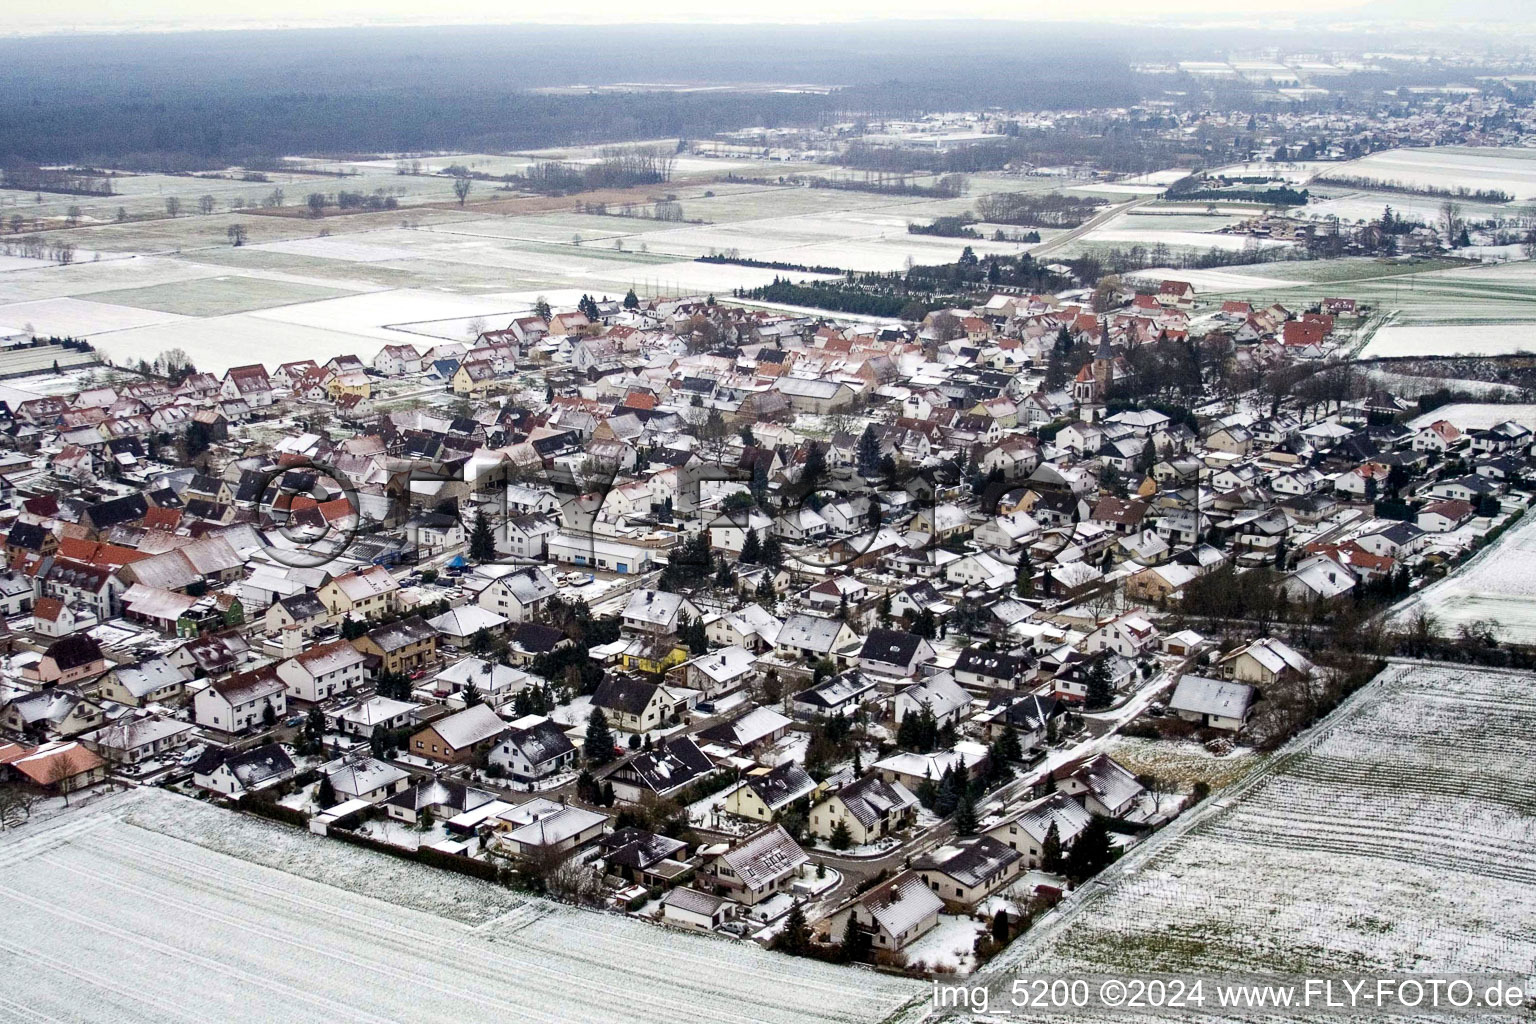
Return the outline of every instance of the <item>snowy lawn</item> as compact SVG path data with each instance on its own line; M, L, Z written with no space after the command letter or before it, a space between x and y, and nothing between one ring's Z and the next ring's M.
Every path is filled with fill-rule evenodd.
M904 951L908 968L943 973L968 973L976 967L974 951L975 941L988 927L987 923L973 917L940 914L936 926L908 946Z

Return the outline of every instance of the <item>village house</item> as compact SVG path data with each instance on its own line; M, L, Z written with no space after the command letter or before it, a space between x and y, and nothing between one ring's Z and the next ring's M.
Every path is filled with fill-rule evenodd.
M409 740L409 751L414 755L445 764L460 764L472 761L481 754L489 751L510 726L485 704L476 704L437 720L412 735Z
M1254 688L1246 684L1191 675L1183 675L1167 706L1180 717L1204 727L1236 732L1244 728L1255 698Z
M855 897L846 908L834 912L830 919L828 937L833 942L845 942L849 928L868 934L872 948L894 952L901 950L932 930L937 924L945 905L926 882L914 872L907 870Z
M270 667L237 674L210 683L194 695L194 719L199 725L232 734L274 723L287 712L287 696L285 684Z
M510 723L507 732L499 738L487 757L489 764L496 766L514 782L531 785L575 766L578 751L558 724L543 716L526 716Z
M351 642L354 648L364 655L378 660L378 670L394 674L407 674L418 671L437 661L438 631L418 616L411 616L392 623L374 628Z
M915 796L899 782L888 782L877 775L870 775L847 784L813 807L809 816L808 831L824 840L830 840L840 824L847 828L853 846L868 846L909 827L915 819L918 802Z
M988 835L979 835L954 840L936 849L918 856L913 862L912 869L948 908L961 911L969 910L982 900L1010 884L1023 869L1024 859L1019 852Z
M276 674L284 682L288 698L309 703L316 703L334 696L351 692L363 682L367 657L346 640L336 640L304 651L276 666Z
M775 823L706 860L700 872L714 887L719 895L724 895L746 906L754 906L788 889L809 857L781 826Z

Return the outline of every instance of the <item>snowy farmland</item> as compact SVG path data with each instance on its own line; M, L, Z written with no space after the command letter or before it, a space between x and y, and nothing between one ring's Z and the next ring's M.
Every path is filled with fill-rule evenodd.
M1423 590L1397 614L1399 623L1405 621L1422 609L1431 615L1441 636L1455 636L1461 626L1473 623L1491 623L1501 641L1536 645L1536 515L1528 515L1453 574Z
M1450 356L1506 356L1536 352L1536 322L1512 322L1508 323L1437 324L1389 323L1379 329L1361 354L1362 358L1380 358Z
M142 790L9 833L0 845L0 904L7 927L0 948L9 981L0 1003L0 1018L61 1022L202 1022L235 1018L301 1024L489 1021L568 1022L873 1022L920 1009L927 987L882 975L770 954L753 945L684 934L622 917L564 907L157 791Z
M1296 741L1239 786L1137 850L1100 878L1106 884L1072 900L985 968L984 973L1209 973L1458 972L1526 977L1536 956L1536 850L1529 841L1536 827L1536 789L1528 775L1536 738L1536 676L1471 668L1395 663L1321 725Z
M687 221L660 221L551 207L551 200L477 191L463 208L452 202L450 178L397 174L390 157L347 163L347 189L380 190L398 200L399 209L311 218L286 209L249 209L276 186L293 198L337 182L305 173L303 160L259 186L233 180L130 174L114 180L120 195L82 200L82 223L69 234L82 256L64 268L29 258L0 261L0 334L31 332L84 337L117 362L153 359L166 349L181 348L204 370L219 372L261 353L268 364L301 357L355 354L370 360L384 343L414 340L411 335L443 336L427 322L462 325L524 310L540 295L622 296L632 286L640 295L717 294L764 285L787 272L761 267L694 261L714 251L752 260L875 272L956 260L968 244L979 253L1020 253L1024 244L908 233L908 224L968 211L982 193L1047 189L1055 183L977 175L968 196L944 199L713 179L734 169L774 176L826 170L818 165L754 165L702 159L679 163L679 178L662 194L634 193L633 212L646 213L662 195L675 196ZM523 167L528 157L459 156L478 169ZM76 197L35 206L37 217L60 219ZM230 246L227 229L237 222L249 232L245 246ZM195 189L207 191L214 213L198 214ZM181 198L181 216L166 216L165 201Z
M1536 197L1536 150L1517 149L1443 147L1383 151L1337 165L1324 173L1329 176L1370 178L1389 183L1400 183L1409 187L1450 189L1499 190L1512 194L1518 201Z

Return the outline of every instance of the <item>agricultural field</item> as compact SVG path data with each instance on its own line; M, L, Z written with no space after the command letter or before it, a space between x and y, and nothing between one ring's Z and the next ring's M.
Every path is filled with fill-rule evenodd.
M1440 636L1455 637L1461 627L1475 623L1491 626L1494 635L1502 641L1527 645L1536 644L1536 515L1527 515L1456 572L1424 589L1398 612L1397 620L1400 625L1424 610L1431 618Z
M1058 186L1054 180L977 176L966 197L938 199L733 181L730 172L767 178L833 172L825 166L691 158L678 160L678 178L667 186L582 197L648 213L651 201L671 195L682 207L684 222L578 212L575 199L521 199L478 181L466 206L456 204L446 176L397 175L392 157L336 163L296 161L264 182L158 175L122 175L111 198L0 193L0 220L13 209L41 222L43 237L75 243L77 262L65 267L14 257L0 263L0 334L55 333L87 338L112 361L152 360L165 349L184 348L199 368L220 372L261 350L269 363L307 356L352 353L369 360L383 343L459 332L528 310L540 295L571 304L583 293L617 297L633 286L639 294L721 294L766 284L785 270L695 262L713 251L757 260L868 271L900 270L905 264L952 262L969 243L978 252L1017 253L1023 244L910 234L907 225L970 210L977 196L998 191L1037 191ZM308 217L301 208L307 192L340 190L390 194L400 209ZM523 168L534 155L448 155L425 162L435 168L455 161L495 175ZM244 210L277 187L285 191L282 209ZM79 227L64 227L63 214L72 204L82 207ZM597 159L598 150L593 147L557 154L575 160ZM228 228L245 226L246 245L230 246ZM181 215L166 216L165 199L180 198ZM213 196L212 213L197 210L200 195Z
M1536 431L1536 405L1491 403L1455 403L1442 406L1409 420L1407 425L1415 429L1443 419L1447 420L1464 432L1486 429L1507 421L1513 421ZM1463 383L1458 381L1454 385L1459 388Z
M1300 309L1331 296L1349 296L1388 316L1359 355L1363 358L1472 355L1506 355L1536 349L1536 261L1480 265L1448 260L1387 260L1352 258L1343 260L1305 261L1222 269L1233 277L1233 288L1203 294L1203 298L1245 298L1260 304L1279 302L1291 309ZM1269 285L1245 288L1238 282L1249 276L1290 279L1299 282L1279 288Z
M711 1019L731 1024L876 1021L920 1009L928 990L917 983L769 953L751 944L685 934L617 916L565 907L155 790L140 790L10 832L0 842L5 878L0 893L9 920L28 923L0 939L0 955L11 981L0 1001L0 1015L58 1022L203 1021L228 1018L235 1005L247 1019L324 1024L338 1020L450 1022L469 1020L695 1022L706 1005Z
M1333 165L1325 174L1378 179L1384 182L1420 188L1499 190L1509 193L1519 200L1536 199L1536 151L1519 149L1442 147L1396 150L1374 153L1356 160Z
M1133 852L1099 879L1105 887L1089 889L1049 917L983 970L988 975L1080 973L1322 974L1389 971L1527 975L1536 953L1536 852L1529 840L1536 826L1536 789L1528 774L1536 743L1536 676L1501 671L1406 663L1394 664L1316 728L1300 737L1239 785Z

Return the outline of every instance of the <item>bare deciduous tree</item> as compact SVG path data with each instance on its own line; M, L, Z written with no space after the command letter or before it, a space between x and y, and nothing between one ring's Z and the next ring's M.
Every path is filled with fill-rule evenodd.
M216 205L215 197L210 194L205 194L198 199L198 207L201 213L205 215L213 213Z
M169 216L173 218L179 216L181 208L181 201L178 197L173 196L165 198L165 208Z
M472 186L472 180L466 176L460 176L455 178L453 186L454 193L461 207L465 205L466 200Z
M230 242L233 247L239 247L244 245L248 236L247 228L244 224L234 223L227 227L227 236Z

